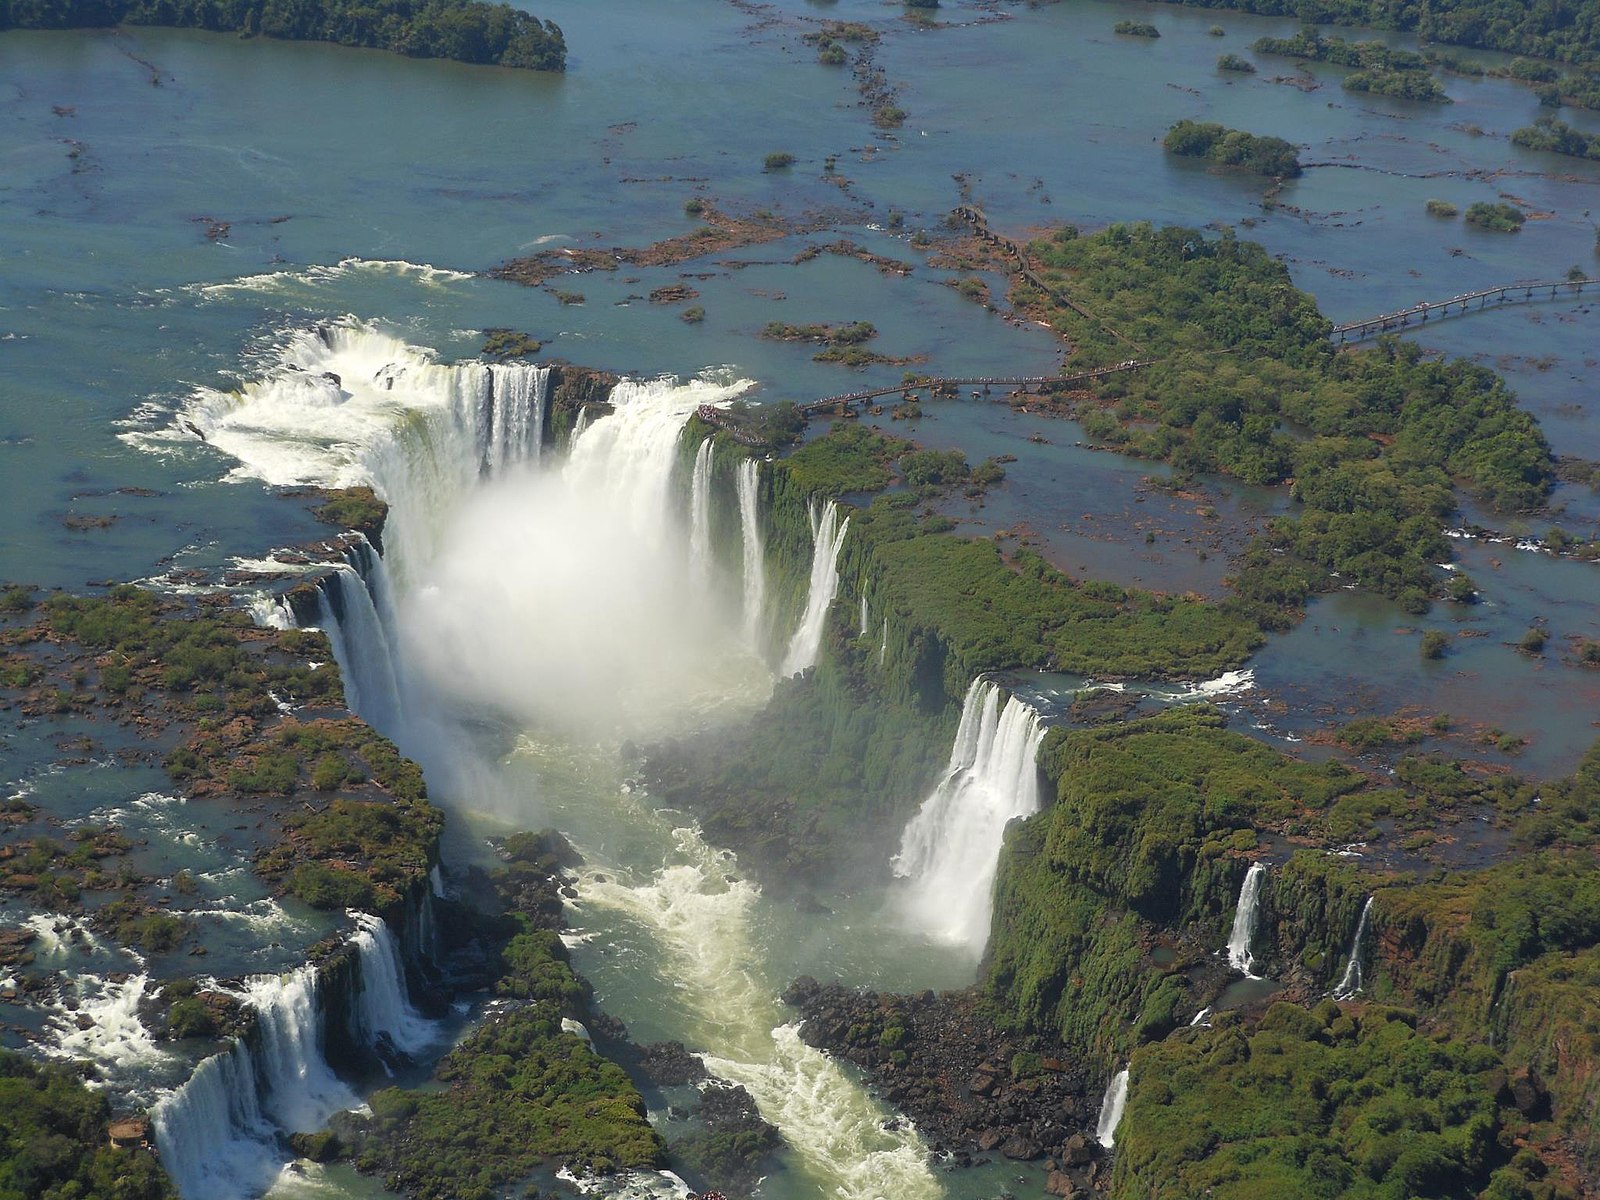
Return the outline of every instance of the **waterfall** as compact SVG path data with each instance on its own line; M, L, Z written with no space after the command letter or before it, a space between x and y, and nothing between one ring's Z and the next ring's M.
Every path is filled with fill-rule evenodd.
M1227 946L1227 955L1230 966L1251 978L1257 978L1253 972L1254 959L1249 949L1256 922L1261 885L1266 873L1266 867L1258 861L1250 866L1243 881Z
M741 519L743 578L743 620L745 641L753 649L760 653L760 635L765 599L765 563L758 501L759 465L756 459L747 457L740 461L736 475L736 485Z
M364 913L350 912L360 929L351 941L358 953L360 966L360 989L357 1001L355 1025L365 1043L382 1051L390 1046L401 1055L410 1057L436 1041L434 1026L414 1010L406 994L404 969L398 945L384 920Z
M942 940L967 946L975 955L981 953L989 935L993 884L1005 828L1011 819L1037 813L1040 803L1036 758L1045 730L1038 714L1015 695L1001 709L1001 688L980 677L968 688L947 771L904 830L893 866L896 874L910 879L902 907L913 924Z
M869 628L869 611L867 599L864 594L860 598L860 625L858 637L863 638L867 636Z
M879 651L879 665L880 669L886 664L887 650L888 646L889 624L888 617L883 618L881 641Z
M703 587L709 584L711 575L710 488L713 453L713 438L707 437L701 444L696 455L693 471L691 493L691 529L690 552L691 576L696 584Z
M1096 1140L1105 1149L1113 1149L1115 1142L1115 1132L1123 1115L1129 1084L1129 1069L1125 1066L1109 1082L1105 1091L1097 1125Z
M399 567L428 561L441 520L484 476L496 476L540 458L550 368L528 364L438 363L432 351L407 344L367 323L348 321L289 334L265 373L232 393L208 388L196 391L165 435L128 434L135 443L200 437L240 461L229 477L256 479L279 486L372 486L393 506L386 540Z
M1368 897L1361 911L1351 947L1347 966L1343 975L1332 991L1332 997L1337 1000L1347 1000L1361 991L1364 985L1361 957L1369 922L1369 915L1373 902L1373 897Z
M828 500L820 516L813 505L810 515L814 546L807 605L784 658L780 673L786 677L797 675L815 665L820 648L827 612L836 594L838 582L837 560L849 523L849 517L840 520L836 501Z
M489 372L487 437L483 441L483 474L495 474L511 464L526 461L538 462L541 456L549 368L519 363L490 365Z
M255 1014L254 1029L228 1050L203 1061L185 1084L164 1096L150 1112L161 1159L185 1200L226 1200L261 1195L270 1185L288 1156L280 1143L285 1134L321 1130L335 1112L358 1107L360 1098L334 1074L324 1054L323 1030L326 1019L317 968L307 964L283 976L258 976L245 981L241 998ZM393 938L377 919L353 913L359 928L351 940L361 967L361 988L351 1022L362 1034L386 1035L397 1047L419 1049L432 1034L409 1006Z
M327 634L344 683L347 706L381 732L393 736L403 728L404 712L395 645L389 631L393 624L384 621L372 582L381 577L382 560L363 539L357 546L366 552L364 556L351 555L369 568L365 574L353 563L344 564L323 577L317 589L317 607L312 622Z

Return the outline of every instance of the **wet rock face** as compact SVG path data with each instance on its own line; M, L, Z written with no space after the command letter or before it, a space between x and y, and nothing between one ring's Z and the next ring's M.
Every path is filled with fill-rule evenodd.
M784 1000L802 1013L801 1036L807 1043L849 1060L867 1072L876 1092L916 1122L937 1153L950 1154L958 1164L969 1165L982 1156L1000 1155L1015 1162L1040 1162L1061 1189L1052 1195L1069 1196L1090 1185L1099 1150L1084 1128L1096 1115L1083 1070L1052 1056L1058 1049L1037 1039L999 1033L981 1017L972 991L900 996L853 990L802 976L785 991Z

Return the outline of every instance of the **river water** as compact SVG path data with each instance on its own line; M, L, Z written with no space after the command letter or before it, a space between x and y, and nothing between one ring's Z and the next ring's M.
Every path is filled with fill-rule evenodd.
M1000 229L1132 219L1235 225L1279 254L1337 320L1501 281L1592 269L1600 167L1511 148L1504 135L1540 114L1530 90L1506 81L1447 79L1453 106L1424 106L1342 93L1336 70L1264 58L1251 78L1218 74L1214 59L1293 22L1090 0L1028 9L945 3L946 29L914 30L878 3L560 2L538 10L562 25L574 52L561 79L310 45L157 30L0 35L0 577L65 587L224 565L319 535L317 528L235 457L253 443L292 461L312 447L267 421L229 452L166 432L201 397L269 377L287 346L319 322L341 321L453 362L475 356L487 327L526 329L568 361L760 399L805 398L899 378L899 366L848 373L754 334L767 322L872 320L884 353L924 357L937 374L1048 374L1062 362L1059 344L964 301L907 243L964 198L981 204ZM758 708L772 677L737 635L739 580L716 581L720 619L697 625L676 558L645 553L688 537L675 518L646 537L624 511L592 543L628 553L594 557L561 531L592 514L587 484L556 460L462 492L394 569L408 635L448 633L458 676L420 658L414 683L452 709L490 705L505 735L483 743L450 726L402 731L456 817L448 846L458 862L482 855L481 834L557 824L589 857L575 913L577 963L640 1040L680 1038L749 1089L791 1142L764 1197L1037 1194L1012 1166L948 1177L834 1064L798 1044L775 995L800 970L885 989L957 986L974 978L971 953L899 926L883 893L845 898L825 917L776 904L719 849L627 787L622 738L691 729ZM1256 689L1286 702L1270 720L1299 731L1345 706L1381 712L1414 705L1530 738L1517 770L1561 772L1591 740L1600 678L1568 661L1564 638L1600 635L1590 567L1503 545L1460 544L1486 602L1413 620L1370 598L1336 595L1256 657ZM1197 505L1153 498L1141 482L1164 471L1083 449L1070 423L944 402L908 431L928 444L1019 456L974 529L1029 524L1069 570L1174 590L1218 588L1230 539ZM142 868L194 872L211 894L254 906L206 929L208 973L287 970L329 926L314 914L272 904L230 861L231 823L167 797L165 778L111 760L59 765L54 726L4 726L0 783L73 819L118 819L145 837ZM1559 452L1597 458L1593 306L1556 303L1430 326L1423 342L1504 370ZM642 245L695 227L683 204L692 197L816 218L823 231L671 267L557 280L584 304L476 275L512 255L552 246ZM1179 117L1213 120L1302 143L1314 168L1263 209L1260 183L1168 160L1156 143ZM893 135L872 128L848 70L821 66L799 38L821 18L867 20L886 34L877 57L909 118ZM113 1085L148 1100L188 1069L119 1021L116 996L92 994ZM627 654L592 672L558 651L615 649L584 622L628 623L646 643L675 615L695 634L653 675ZM1495 200L1504 192L1542 215L1513 238L1426 217L1425 199ZM195 964L74 943L68 930L58 955L91 992L112 970L190 975ZM1283 498L1211 480L1204 496L1230 526L1280 510ZM792 262L806 246L841 236L918 267L904 279L833 254ZM1445 663L1422 663L1398 629L1474 632ZM643 299L656 286L689 282L705 322ZM1549 621L1556 650L1532 661L1509 646L1536 617ZM1567 528L1593 535L1600 507L1586 490L1565 490ZM1157 42L1112 35L1125 16L1155 21ZM371 1191L335 1171L311 1180L324 1194ZM7 1019L46 1032L55 1017L2 1005ZM115 518L107 528L65 529L69 515ZM537 596L546 622L509 619ZM787 171L761 169L775 150L797 156ZM585 595L621 599L591 614ZM848 187L822 175L831 155Z

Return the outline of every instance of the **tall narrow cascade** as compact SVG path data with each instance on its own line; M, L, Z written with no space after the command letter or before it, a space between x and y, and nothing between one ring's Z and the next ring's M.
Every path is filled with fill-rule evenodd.
M1254 962L1250 947L1256 924L1261 887L1266 873L1266 867L1260 863L1253 863L1249 868L1243 881L1227 946L1227 955L1230 966L1251 978L1256 978L1253 969Z
M346 550L346 564L325 576L316 591L317 604L309 622L327 633L344 683L347 705L381 732L397 737L404 723L404 702L393 605L383 561L363 536Z
M256 1196L267 1190L289 1156L280 1144L284 1134L321 1129L335 1112L356 1107L360 1098L332 1072L324 1055L323 1032L326 1022L348 1016L351 1027L364 1032L381 1024L396 1027L379 1029L399 1047L403 1037L417 1049L431 1033L410 1008L398 957L387 929L377 934L378 919L354 913L359 929L352 939L360 964L362 988L353 1014L327 1014L316 967L306 965L284 976L259 976L246 981L242 998L255 1014L254 1029L226 1051L203 1061L186 1083L161 1099L151 1112L154 1134L163 1162L185 1200L225 1200ZM417 1025L399 1026L390 1011L409 1013Z
M1125 1066L1111 1079L1105 1091L1097 1124L1096 1140L1104 1149L1113 1149L1115 1142L1115 1134L1124 1113L1129 1085L1129 1069Z
M519 363L489 365L488 416L479 426L488 432L483 439L483 474L494 474L515 463L526 461L538 462L541 457L549 368Z
M713 451L713 439L707 436L698 449L692 474L690 528L690 557L691 575L695 583L703 587L710 582L712 559L710 524L710 486Z
M993 884L1005 828L1010 819L1035 814L1040 807L1037 755L1045 730L1038 713L1014 695L1001 706L1001 688L980 677L969 687L948 766L942 778L904 830L893 870L910 881L901 902L908 920L938 939L967 946L974 955L981 954L989 935Z
M765 602L765 560L759 508L759 463L753 458L745 458L739 462L736 477L736 485L741 524L742 546L743 624L746 644L759 653L762 621Z
M870 618L868 603L866 596L862 595L860 598L860 624L858 636L863 638L868 635Z
M1373 899L1369 896L1362 908L1350 950L1348 964L1340 980L1333 989L1331 994L1335 1000L1350 999L1364 988L1364 980L1361 962Z
M356 1025L365 1043L375 1048L386 1060L393 1051L399 1057L411 1057L437 1041L436 1027L414 1009L406 992L404 967L398 942L382 919L363 913L351 912L359 928L352 941L359 955L360 987L356 1010Z
M814 506L810 514L813 537L813 556L806 607L786 653L780 672L784 676L797 675L815 665L820 648L827 612L836 594L839 580L837 562L849 524L848 516L841 520L837 503L829 499L819 515Z

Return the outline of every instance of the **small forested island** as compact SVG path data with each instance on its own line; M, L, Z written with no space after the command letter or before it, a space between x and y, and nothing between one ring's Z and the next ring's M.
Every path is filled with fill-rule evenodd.
M1185 119L1172 126L1164 138L1163 145L1167 152L1178 156L1204 158L1218 166L1270 177L1287 178L1301 175L1296 146L1281 138L1251 134L1245 131L1229 129L1218 123L1202 123Z
M1291 38L1262 37L1251 47L1258 54L1284 56L1354 68L1341 84L1345 90L1386 95L1404 99L1440 103L1451 102L1441 86L1429 73L1427 60L1420 54L1395 50L1377 41L1351 43L1337 37L1323 38L1314 27L1308 27Z
M0 30L94 28L128 25L170 26L381 49L419 58L446 58L469 63L562 72L566 66L566 44L560 27L506 4L472 0L379 0L359 4L349 0L305 0L291 4L276 0L226 0L222 3L183 0L0 0Z
M1511 139L1514 144L1530 149L1543 150L1573 157L1600 160L1600 134L1588 134L1552 117L1541 117L1531 126L1520 128L1512 133Z

